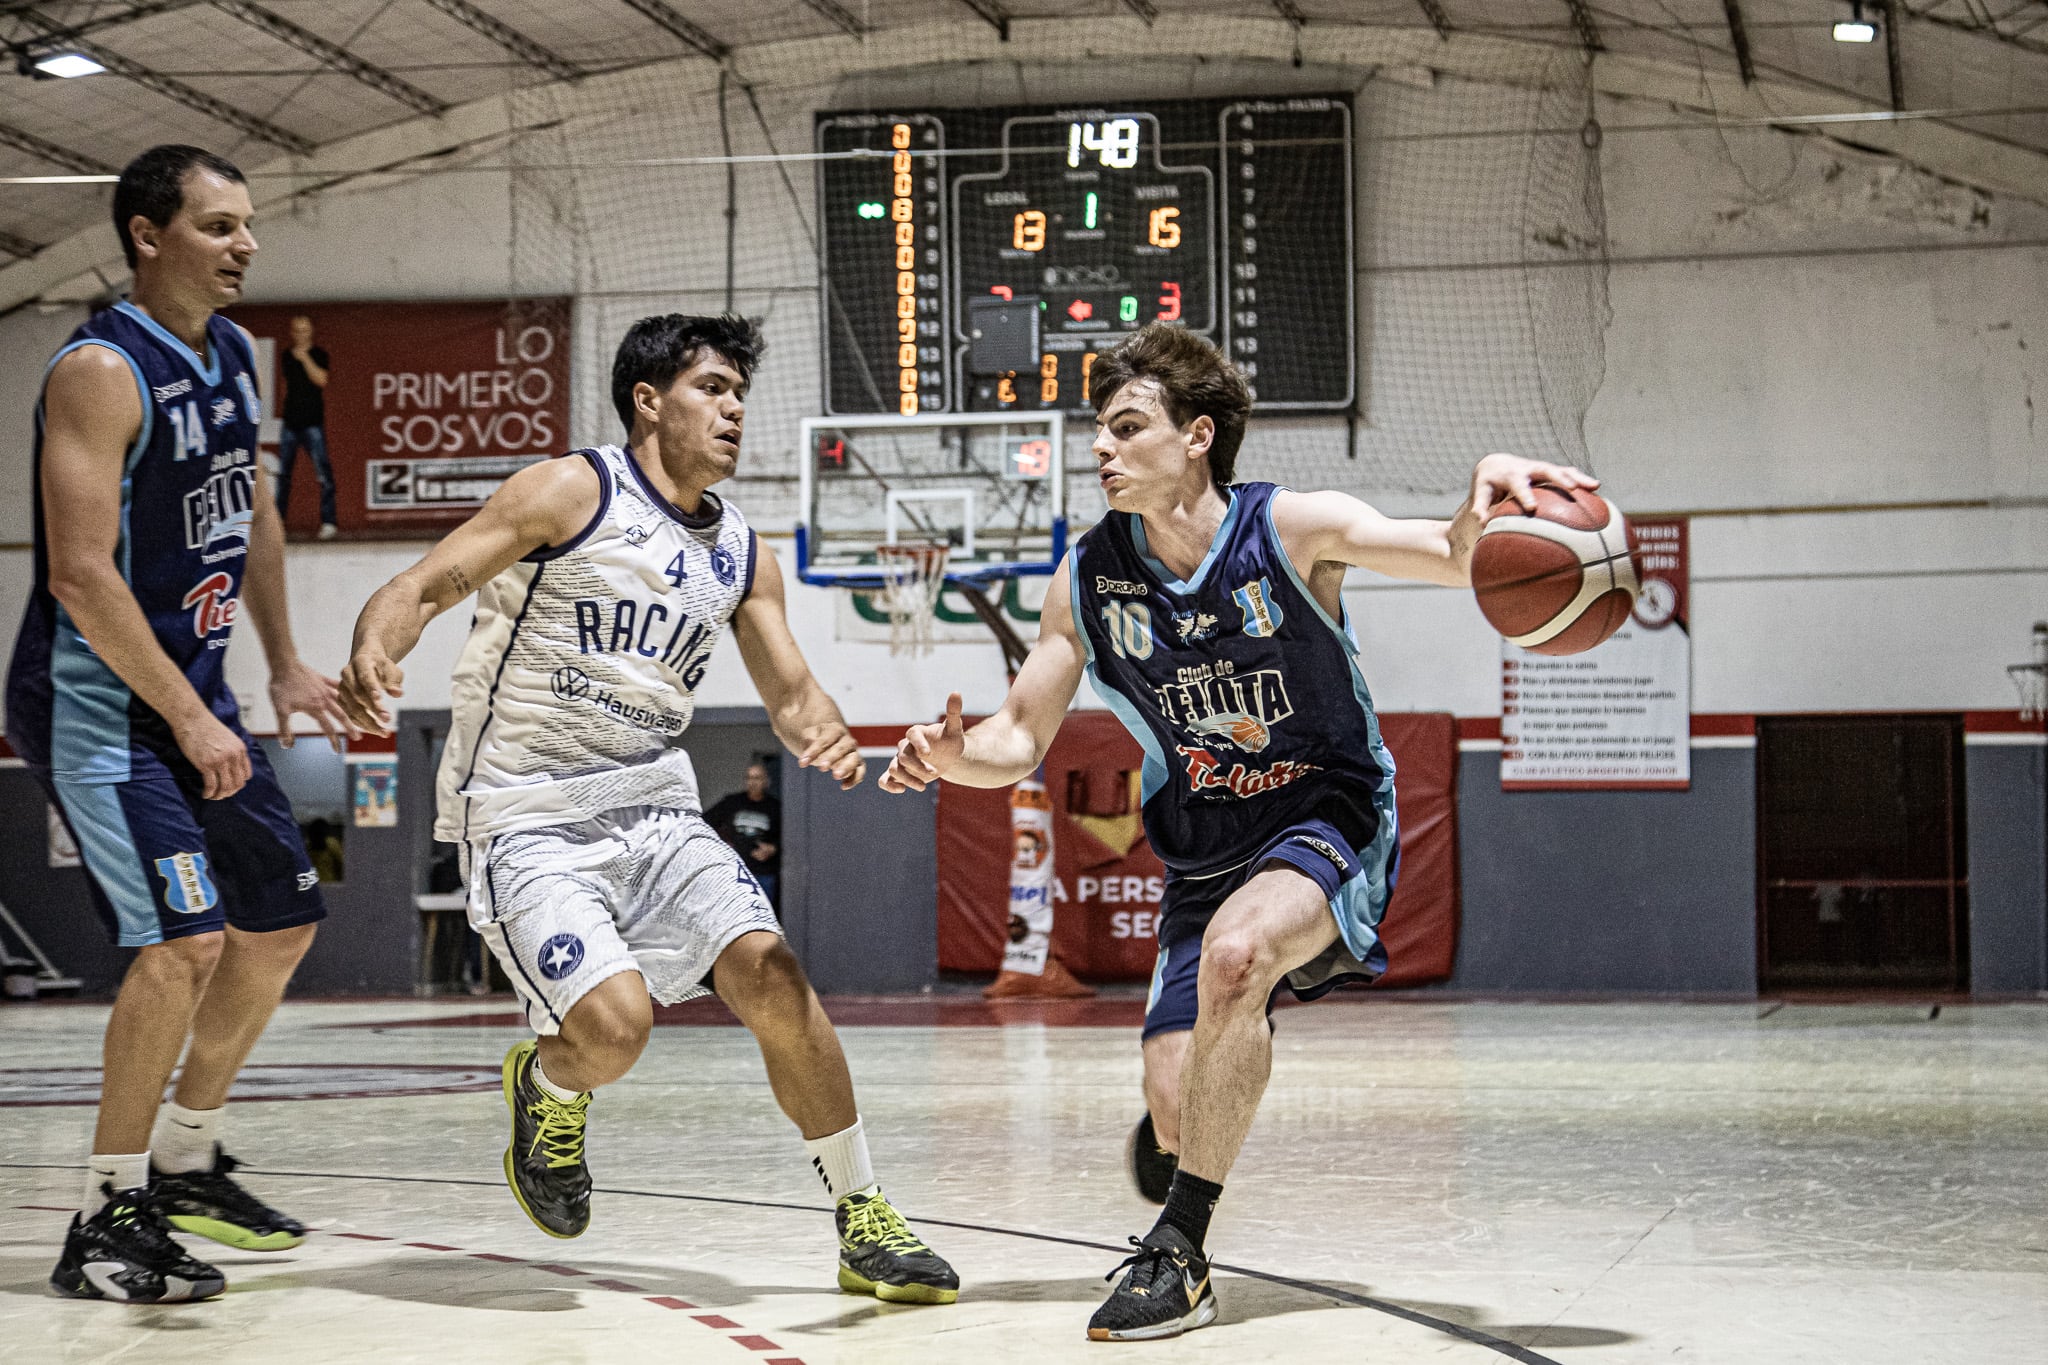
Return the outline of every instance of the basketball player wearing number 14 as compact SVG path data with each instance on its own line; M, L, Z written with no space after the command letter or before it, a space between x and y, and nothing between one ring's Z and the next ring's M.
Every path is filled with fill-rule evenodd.
M1093 452L1111 513L1079 541L1048 585L1038 640L997 714L964 733L957 693L943 721L911 728L880 783L887 791L920 790L939 778L977 787L1007 786L1034 771L1054 739L1084 672L1145 750L1142 778L1144 829L1168 871L1142 1046L1148 1116L1132 1145L1141 1180L1164 1183L1162 1216L1119 1268L1125 1274L1087 1328L1094 1341L1169 1337L1212 1321L1217 1313L1204 1244L1211 1213L1252 1122L1271 1068L1270 1004L1283 985L1305 1000L1385 970L1379 929L1396 871L1394 765L1382 741L1339 593L1350 566L1444 586L1468 585L1471 550L1492 510L1536 509L1535 481L1588 490L1596 481L1575 470L1496 453L1477 463L1466 500L1450 520L1390 519L1350 496L1231 481L1252 405L1244 379L1211 344L1182 328L1153 324L1098 361L1092 373L1099 417Z
M754 327L742 318L668 315L635 322L616 353L610 386L627 444L584 450L519 471L470 520L369 600L340 686L343 706L366 726L389 732L383 697L399 693L399 666L429 619L477 593L477 613L452 685L452 722L439 775L437 836L463 845L471 922L503 964L540 1039L513 1046L502 1068L512 1134L503 1165L515 1199L538 1227L557 1238L582 1234L590 1218L585 1133L592 1092L624 1076L648 1042L653 998L668 1004L714 991L757 1039L775 1098L800 1131L814 1168L837 1203L840 1288L898 1302L953 1303L956 1273L914 1235L877 1186L843 1050L751 871L704 819L683 735L694 713L694 694L728 621L778 737L806 764L853 788L865 766L836 706L812 676L786 623L781 573L733 505L709 491L737 469L747 390L761 349Z

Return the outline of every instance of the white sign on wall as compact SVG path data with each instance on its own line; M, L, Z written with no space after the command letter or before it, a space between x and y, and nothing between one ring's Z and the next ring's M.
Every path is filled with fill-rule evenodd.
M1690 782L1690 657L1686 521L1680 517L1631 523L1642 591L1631 618L1614 636L1588 652L1567 656L1546 656L1502 642L1502 785L1504 790L1685 789Z

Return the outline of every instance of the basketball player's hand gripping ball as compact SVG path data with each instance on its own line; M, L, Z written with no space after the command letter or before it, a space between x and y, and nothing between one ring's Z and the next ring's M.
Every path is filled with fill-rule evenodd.
M898 745L890 766L878 784L888 791L898 793L908 790L924 791L927 785L940 779L960 758L964 750L964 728L962 720L962 697L956 692L949 695L945 716L938 722L912 726Z
M1634 607L1640 584L1629 527L1619 509L1593 491L1600 482L1574 469L1515 461L1517 468L1489 470L1491 456L1475 470L1473 506L1486 508L1486 521L1470 556L1470 577L1482 614L1510 643L1537 652L1562 656L1587 651L1611 636L1626 621Z

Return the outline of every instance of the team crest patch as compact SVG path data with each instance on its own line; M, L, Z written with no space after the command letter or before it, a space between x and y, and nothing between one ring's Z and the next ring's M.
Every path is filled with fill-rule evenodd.
M543 976L550 980L560 980L572 974L584 959L584 947L579 937L570 933L561 933L550 938L542 946L538 955L538 966Z
M1232 596L1243 612L1243 634L1253 637L1269 637L1276 634L1284 619L1284 614L1278 604L1272 601L1270 583L1267 578L1262 577L1254 582L1249 582L1234 591Z
M730 586L736 581L737 573L735 560L731 552L721 545L712 547L710 561L713 572L721 584Z
M154 866L165 882L164 902L171 911L182 914L198 914L212 908L218 901L217 890L211 878L206 853L180 852L167 857L155 859Z

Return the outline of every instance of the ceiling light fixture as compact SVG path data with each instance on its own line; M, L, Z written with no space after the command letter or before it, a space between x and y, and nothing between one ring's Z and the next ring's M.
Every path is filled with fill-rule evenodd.
M1835 41L1843 43L1872 43L1876 36L1876 25L1863 17L1861 0L1852 0L1852 19L1833 24L1832 35Z
M35 71L49 77L74 78L101 73L106 68L88 56L75 52L60 52L34 58L33 64Z

